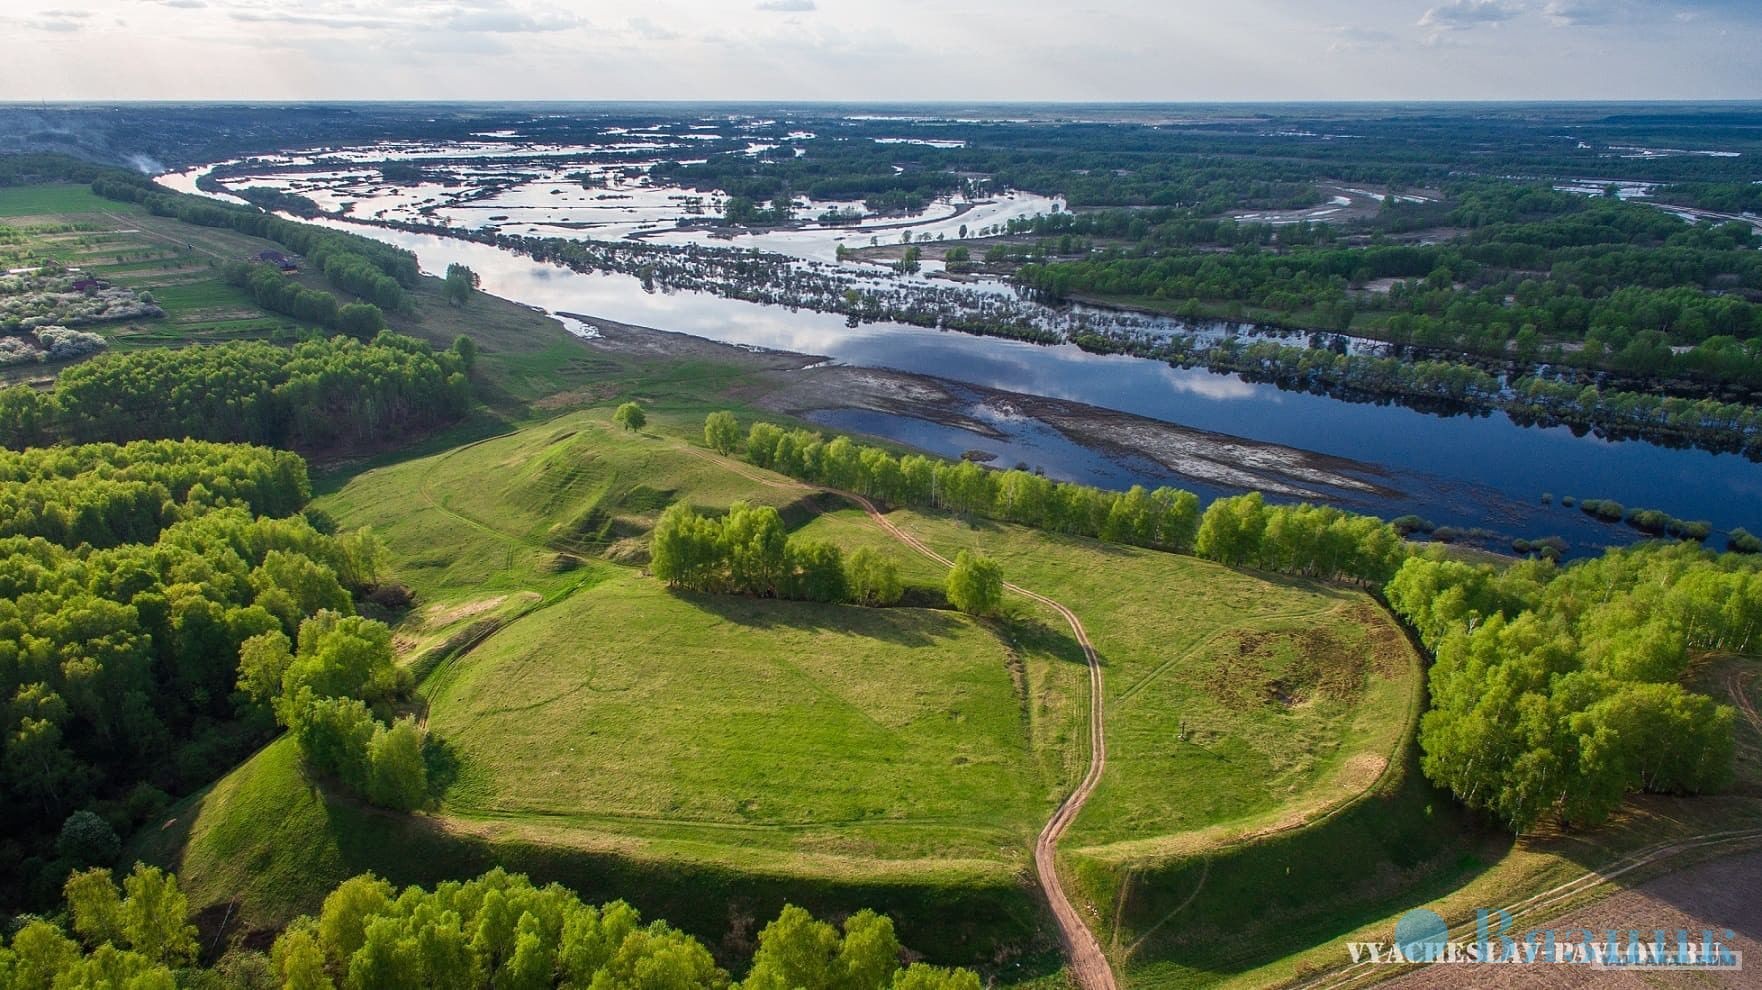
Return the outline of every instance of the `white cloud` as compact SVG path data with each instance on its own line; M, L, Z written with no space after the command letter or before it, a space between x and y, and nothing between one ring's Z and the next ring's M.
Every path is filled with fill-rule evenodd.
M675 40L681 37L679 33L656 23L645 17L636 17L630 19L627 23L630 30L640 38L650 41L666 41Z
M484 99L1049 100L1084 101L1762 98L1762 46L1739 43L1762 23L1762 0L1238 0L1208 5L1084 0L1078 9L1044 0L913 0L818 5L805 0L648 0L626 5L578 0L0 0L0 37L19 37L0 76L0 99Z
M1482 25L1497 24L1507 21L1519 15L1523 10L1522 6L1512 0L1450 0L1450 2L1428 9L1418 22L1418 26L1442 30L1462 30Z

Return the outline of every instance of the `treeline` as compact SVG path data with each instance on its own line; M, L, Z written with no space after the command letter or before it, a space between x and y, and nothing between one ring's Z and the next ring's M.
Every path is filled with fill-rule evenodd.
M284 517L298 512L310 495L304 463L297 455L283 451L208 443L157 441L119 445L110 443L32 449L24 452L0 450L0 537L41 538L59 546L105 548L125 543L152 543L171 525L216 505L237 505L255 516Z
M112 171L91 180L92 192L109 199L140 204L154 214L201 226L225 228L278 243L303 257L313 267L323 272L335 287L368 300L390 311L409 308L404 289L416 285L421 273L413 253L371 239L298 222L289 221L257 209L230 205L199 197L167 192L143 177Z
M384 312L378 305L368 302L342 303L332 293L307 288L286 276L273 265L237 261L228 264L222 271L227 282L245 290L255 303L265 309L347 334L361 340L368 340L387 327Z
M310 493L304 463L288 452L185 440L51 448L0 454L0 503L7 513L0 541L0 836L0 887L22 897L41 896L44 879L57 884L71 864L50 840L71 811L92 810L115 835L152 818L169 798L213 779L265 738L272 727L268 711L237 690L240 647L257 636L297 634L314 614L353 611L353 597L377 587L386 554L368 532L329 536L298 512Z
M914 454L899 457L882 448L858 444L841 435L828 441L817 432L754 422L744 442L745 457L757 466L894 504L924 506L1124 544L1195 554L1234 566L1251 566L1326 580L1349 579L1379 585L1390 578L1407 554L1407 544L1393 527L1373 517L1353 515L1329 506L1268 506L1258 493L1217 500L1201 515L1196 494L1166 487L1151 492L1138 485L1122 493L1052 480L1024 470L997 471L966 461L952 463ZM735 452L738 436L724 427L705 430L711 446L725 453Z
M20 990L85 987L167 990L185 986L283 987L289 990L395 990L399 988L642 988L646 990L791 990L979 990L981 983L973 971L902 962L905 952L888 917L863 909L835 927L790 904L759 932L749 972L737 985L701 942L661 921L647 923L622 900L595 908L561 885L536 886L524 876L496 869L474 880L398 890L370 874L345 881L329 893L317 915L295 919L265 951L233 947L210 968L198 967L198 932L175 876L138 864L119 889L107 868L75 873L64 886L65 922L28 918L0 949L0 984Z
M1733 709L1681 686L1693 650L1749 652L1762 621L1762 570L1752 558L1713 555L1691 543L1641 545L1561 568L1543 560L1500 570L1427 556L1409 559L1386 588L1390 605L1411 623L1437 658L1430 675L1431 710L1423 717L1420 736L1426 775L1472 807L1485 810L1520 832L1553 817L1575 826L1600 824L1631 792L1696 793L1722 788L1731 776Z
M1661 444L1690 445L1716 451L1741 451L1754 458L1762 453L1762 408L1745 402L1669 395L1532 375L1511 378L1454 360L1412 359L1346 352L1343 346L1298 346L1263 339L1246 342L1230 336L1208 345L1188 335L1150 336L1081 331L1071 341L1093 353L1121 353L1168 361L1174 365L1241 374L1246 379L1348 400L1393 398L1419 410L1455 412L1465 408L1498 409L1522 425L1567 425L1615 438L1638 437Z
M319 449L342 443L366 443L390 434L430 428L458 419L469 408L468 345L438 352L423 342L386 332L366 344L347 338L308 341L290 349L258 342L106 354L65 370L51 390L41 391L22 386L0 389L0 444L14 449L60 441L82 442L184 437Z
M265 186L253 186L233 191L237 196L266 211L288 213L305 218L317 217L322 211L316 202L309 197L291 192L285 189Z
M1751 181L1747 182L1688 184L1675 185L1656 190L1654 194L1658 200L1721 212L1736 213L1762 213L1762 185Z

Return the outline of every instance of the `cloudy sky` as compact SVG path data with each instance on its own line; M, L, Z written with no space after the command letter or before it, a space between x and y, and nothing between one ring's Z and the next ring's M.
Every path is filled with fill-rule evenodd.
M1095 0L1055 3L1032 0L259 0L5 0L0 9L7 65L0 77L0 100L131 99L385 99L1208 100L1762 98L1762 0Z

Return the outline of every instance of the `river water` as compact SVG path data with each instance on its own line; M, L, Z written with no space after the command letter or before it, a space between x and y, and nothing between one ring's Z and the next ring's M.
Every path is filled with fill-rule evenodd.
M1576 435L1566 428L1520 427L1502 414L1438 416L1390 404L1353 403L1138 358L1088 354L1071 345L1045 346L886 323L849 327L841 316L743 302L696 292L646 291L635 277L570 271L485 244L346 222L322 221L414 251L425 271L439 273L456 261L479 273L484 291L556 313L574 312L742 345L819 355L842 363L924 374L982 387L1070 400L1195 428L1359 461L1384 492L1320 491L1346 507L1390 517L1412 512L1443 524L1527 537L1562 536L1580 553L1639 537L1624 526L1603 524L1559 503L1560 497L1603 498L1712 522L1716 529L1762 529L1762 466L1735 455ZM1118 488L1134 483L1168 483L1216 496L1229 490L1176 475L1160 465L1089 451L1033 419L1001 416L976 400L972 412L1007 435L1000 441L923 420L854 411L831 412L820 417L826 425L884 436L952 457L974 448L998 454L1000 464L1028 463L1053 475ZM800 235L792 248L816 257L831 240L818 233ZM193 172L162 178L172 187L193 192ZM925 217L939 229L952 221Z

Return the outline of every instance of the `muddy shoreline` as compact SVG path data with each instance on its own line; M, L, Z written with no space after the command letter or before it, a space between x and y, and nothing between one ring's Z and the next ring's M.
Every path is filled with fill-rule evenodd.
M1034 420L1077 445L1120 463L1148 462L1186 481L1213 488L1262 491L1274 496L1327 502L1393 499L1402 496L1386 469L1366 462L1174 424L1077 402L995 389L919 374L839 364L823 356L726 344L682 333L635 325L577 313L559 313L593 327L600 336L583 339L586 346L618 353L717 360L747 368L755 374L729 397L798 419L829 411L850 410L911 418L974 434L974 448L984 451L984 441L1007 439L994 420Z

